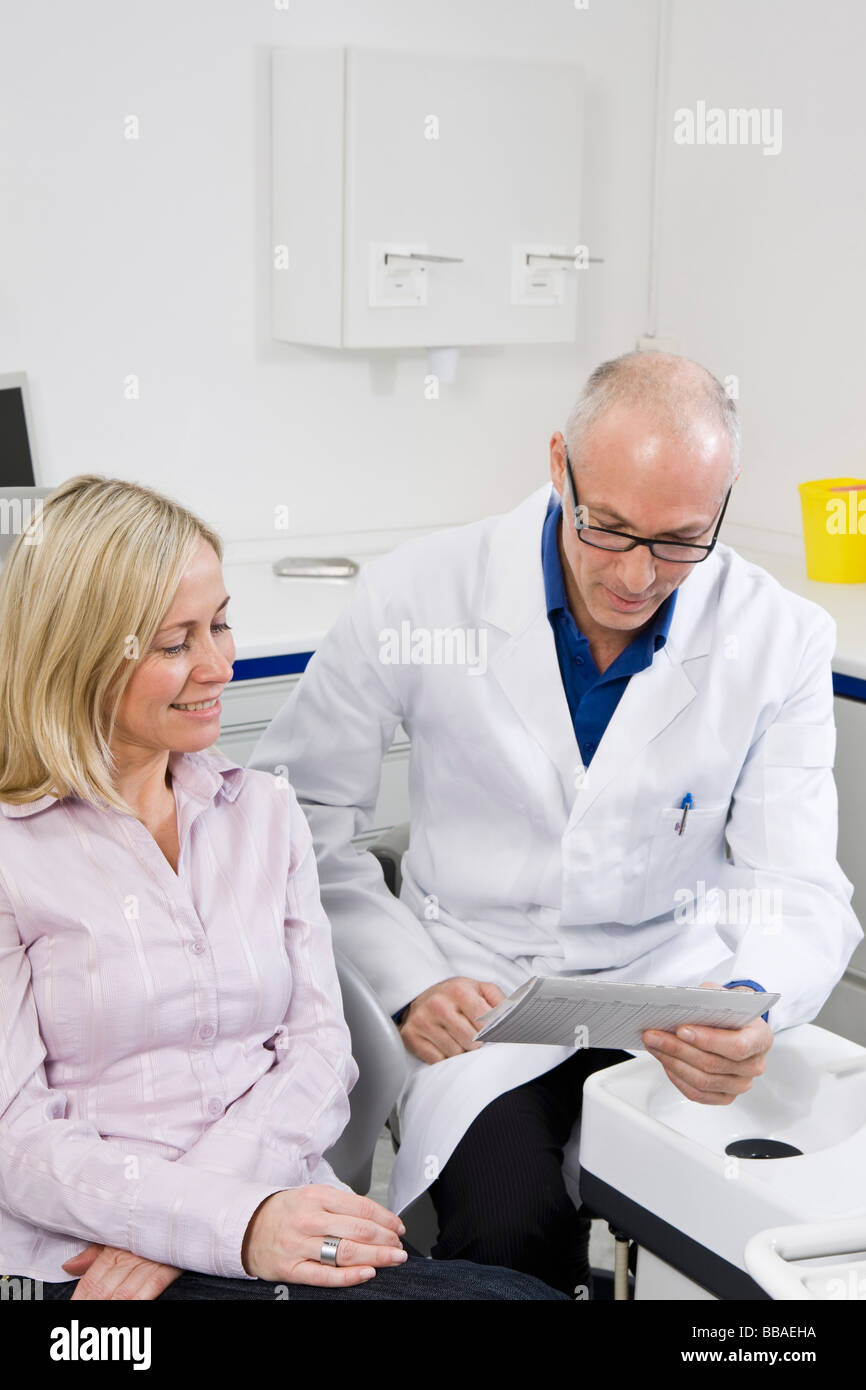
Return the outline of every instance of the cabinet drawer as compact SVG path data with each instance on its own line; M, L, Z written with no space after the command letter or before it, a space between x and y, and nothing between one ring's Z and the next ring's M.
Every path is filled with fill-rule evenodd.
M222 710L222 730L229 731L234 727L256 724L265 727L283 705L300 680L300 674L244 681L227 686L221 698Z

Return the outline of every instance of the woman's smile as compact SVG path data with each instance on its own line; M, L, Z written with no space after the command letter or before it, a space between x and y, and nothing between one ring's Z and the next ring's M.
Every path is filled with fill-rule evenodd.
M176 712L203 720L220 717L221 711L221 705L219 695L209 700L185 704L180 702L171 704L169 707Z

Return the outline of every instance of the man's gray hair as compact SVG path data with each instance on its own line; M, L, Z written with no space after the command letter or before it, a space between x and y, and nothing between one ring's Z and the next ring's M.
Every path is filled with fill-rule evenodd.
M709 420L722 427L729 438L732 479L738 466L741 440L739 419L736 404L719 381L702 366L684 357L652 351L635 351L602 363L591 374L566 423L564 434L573 466L578 462L582 445L592 426L614 405L641 407L661 425L685 441L692 437L696 425Z

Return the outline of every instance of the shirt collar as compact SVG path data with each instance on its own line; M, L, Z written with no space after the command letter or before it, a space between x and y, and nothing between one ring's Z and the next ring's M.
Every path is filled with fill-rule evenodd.
M246 775L245 769L216 750L207 749L192 753L170 752L168 762L173 781L189 795L203 802L213 800L220 791L231 802L237 797ZM0 810L7 818L18 818L28 816L49 808L61 799L51 794L47 794L35 800L24 803L0 802Z
M542 562L547 610L549 618L560 611L569 614L565 584L557 541L557 531L559 520L562 515L562 503L556 491L552 491L542 531ZM648 627L637 635L628 646L646 656L647 663L651 662L653 653L665 645L672 618L678 592L675 588L657 609Z
M169 752L169 766L173 781L182 786L185 791L203 801L212 800L221 791L228 800L233 801L238 794L246 774L245 769L216 750L207 749L197 753L187 753Z

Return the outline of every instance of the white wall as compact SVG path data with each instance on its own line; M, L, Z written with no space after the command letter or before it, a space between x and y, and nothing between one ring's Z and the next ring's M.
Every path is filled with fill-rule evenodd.
M561 0L294 0L283 11L267 0L76 0L0 0L0 143L5 149L6 219L0 235L0 371L28 370L44 482L52 484L82 469L138 479L170 492L201 512L231 540L269 538L274 505L287 502L300 535L448 524L510 507L547 475L547 439L563 422L573 396L596 360L631 347L645 327L657 0L592 0L588 11ZM583 240L607 262L587 272L577 346L464 350L457 382L434 403L423 399L424 353L332 353L275 343L269 335L269 50L294 41L568 58L584 63L588 77ZM140 400L125 399L123 380L132 372L140 378ZM124 118L138 116L140 139L124 140Z
M726 514L736 526L761 529L783 549L786 536L802 551L797 482L816 477L866 474L866 444L864 314L866 307L866 108L863 81L866 9L858 0L725 0L725 4L673 0L662 207L660 329L676 337L679 350L700 360L720 375L738 375L744 436L743 472ZM698 99L717 107L781 108L783 146L776 157L750 146L681 146L673 143L674 113L681 108L695 109Z

